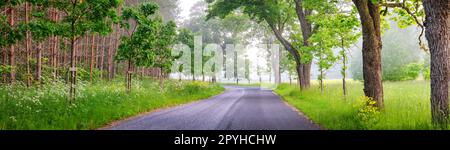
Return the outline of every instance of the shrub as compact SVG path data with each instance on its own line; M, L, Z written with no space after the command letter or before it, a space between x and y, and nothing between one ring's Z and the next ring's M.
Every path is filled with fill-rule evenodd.
M430 78L430 67L424 67L423 72L423 76L425 80L429 80Z
M372 98L364 96L357 100L353 106L358 110L357 115L357 117L364 126L369 128L376 124L379 120L380 113L379 109L375 106L376 102Z
M402 69L402 71L404 75L403 79L401 80L412 80L417 79L422 69L423 68L421 64L416 63L412 63L407 65Z

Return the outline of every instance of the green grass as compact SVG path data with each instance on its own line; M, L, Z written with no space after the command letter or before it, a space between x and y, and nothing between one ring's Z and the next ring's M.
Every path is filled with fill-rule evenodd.
M123 119L141 113L150 111L155 109L167 107L190 102L197 100L206 98L220 93L224 90L220 85L201 82L179 81L166 81L165 90L163 94L160 93L158 82L148 79L141 81L137 81L133 80L132 94L128 95L125 90L123 80L111 81L113 82L100 81L94 84L80 83L77 92L76 102L69 105L67 95L68 87L62 83L54 83L51 85L46 85L41 88L28 88L21 86L9 87L11 86L0 86L0 129L95 129L104 126L113 121Z
M431 123L430 103L429 88L429 81L414 81L392 82L383 82L384 90L385 108L380 111L373 111L365 112L361 110L368 110L364 102L363 86L361 82L355 81L348 82L348 95L345 100L342 94L342 86L341 81L335 80L328 80L324 82L326 86L325 93L321 94L317 83L315 81L311 88L300 92L296 85L281 84L275 91L289 103L293 105L315 122L327 129L354 129L373 130L381 129L385 130L424 129L440 129Z

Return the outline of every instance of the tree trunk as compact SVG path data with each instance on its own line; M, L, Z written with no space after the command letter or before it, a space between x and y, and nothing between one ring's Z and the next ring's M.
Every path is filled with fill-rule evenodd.
M69 98L69 102L71 103L75 102L75 98L76 88L75 89L76 83L76 58L75 41L75 37L72 36L71 39L71 48L70 65L70 70L69 68L70 74L70 83ZM72 23L72 33L76 32L75 31L74 27L74 23Z
M325 93L324 92L324 86L323 82L324 76L323 69L320 69L320 79L319 80L320 84L321 94Z
M93 78L93 72L94 64L94 60L95 56L94 58L95 52L94 50L95 46L94 48L95 35L92 35L91 48L91 55L90 59L91 57L90 64L90 82L92 82Z
M163 93L164 91L164 75L163 70L164 69L160 68L160 74L159 78L160 82L159 84L160 88L160 93Z
M50 52L49 61L49 65L52 69L52 76L55 81L56 78L56 72L55 63L56 57L55 59L56 53L56 37L52 35L49 39ZM53 8L51 8L49 12L50 19L54 21L55 21L55 9Z
M108 59L107 57L108 65L108 78L109 80L113 79L113 61L112 56L113 58L112 49L112 36L109 36L108 52Z
M310 45L309 41L308 41L312 34L312 27L311 23L307 20L307 16L308 18L312 12L312 10L304 9L302 4L302 0L295 0L295 3L296 13L300 23L302 33L303 41L303 46L308 47L306 46L311 46ZM301 76L299 76L300 83L302 86L302 88L309 88L310 86L311 62L307 63L301 63Z
M15 59L15 44L12 44L10 47L10 64L11 68L10 73L10 83L13 84L15 83L16 72ZM10 26L14 26L14 22L15 12L14 7L10 7L9 12L9 24Z
M41 81L42 71L42 44L43 43L39 42L36 50L37 54L36 57L37 61L36 68L36 78L38 85L41 85L42 79Z
M102 44L100 50L101 48L100 65L99 67L102 72L100 75L100 78L103 78L104 64L105 47L105 44L106 38L104 37L102 37Z
M448 61L449 57L450 49L450 4L449 0L423 0L423 3L426 15L426 36L430 50L431 58L431 70L430 74L431 88L431 111L432 119L433 123L442 125L446 125L448 122L448 117L449 113L448 106L448 90L449 74L450 66Z
M2 65L7 65L8 61L7 60L7 50L4 48L2 48ZM7 83L7 74L8 73L4 72L2 74L2 79L3 83Z
M342 84L344 99L347 95L346 78L347 60L346 54L344 46L344 41L342 37L341 39L342 55L342 60L343 66L341 72L342 70L342 76L343 76L342 80Z
M381 51L382 45L381 41L380 18L380 7L378 4L374 4L369 0L353 0L353 1L357 8L359 13L362 27L363 39L363 47L362 51L363 59L363 70L364 88L364 92L366 96L372 98L377 103L374 105L381 109L384 105L383 98L382 73L381 62Z
M217 78L216 80L216 75L213 75L211 81L213 82L211 83L216 83L217 81L216 82Z
M202 80L204 83L205 80L205 76L203 72L202 74Z
M26 56L27 74L26 76L27 80L27 87L30 87L32 84L32 79L30 58L31 58L31 52L30 48L31 44L31 39L30 32L28 29L26 32L26 43L25 41ZM25 24L27 24L29 23L30 7L28 2L26 2L25 5Z
M269 22L268 23L274 33L276 37L289 53L293 56L296 63L296 70L298 78L301 79L303 70L303 67L301 63L301 58L299 53L298 50L293 47L291 43L290 43L282 36L281 31L280 31L275 27L273 23ZM301 91L304 87L306 85L302 84L301 80L298 80L298 83Z
M132 74L131 76L132 69L131 64L132 66L131 59L129 59L128 62L128 67L126 75L127 76L126 80L127 78L127 93L130 94L131 92L131 86L132 82L131 84L132 80L131 81Z
M311 63L301 63L300 65L302 69L301 70L301 74L300 79L301 83L299 84L301 84L303 89L306 89L310 87L310 83L311 69Z

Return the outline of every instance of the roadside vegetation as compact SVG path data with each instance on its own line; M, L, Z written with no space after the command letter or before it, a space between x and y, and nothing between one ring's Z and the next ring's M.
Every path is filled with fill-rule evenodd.
M430 108L430 100L429 81L421 80L394 82L384 82L385 100L385 107L381 110L371 107L366 103L375 103L366 98L362 90L363 86L362 82L358 81L348 81L348 94L345 98L342 93L342 84L340 80L325 80L326 85L325 92L321 94L318 83L315 81L310 89L306 89L300 92L297 86L286 84L280 85L275 91L287 101L301 111L311 119L326 129L373 130L381 129L388 130L393 130L397 129L401 130L416 129L444 129L434 125L429 118L431 117Z
M77 102L72 104L67 101L68 97L67 90L68 86L61 82L54 82L50 84L46 84L39 88L36 87L30 88L18 85L14 86L0 86L0 129L95 129L104 126L113 121L124 119L131 116L161 108L182 104L209 97L220 93L223 89L220 85L203 82L181 81L168 80L161 94L159 81L151 79L132 80L132 93L128 95L123 80L119 77L116 81L101 81L91 84L87 82L80 82L76 96Z

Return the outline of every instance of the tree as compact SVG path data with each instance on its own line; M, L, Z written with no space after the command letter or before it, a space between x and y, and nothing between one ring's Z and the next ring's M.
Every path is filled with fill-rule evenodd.
M241 1L235 0L211 0L210 3L208 18L218 17L223 18L235 10L240 10L258 22L264 22L271 29L275 36L284 47L293 57L296 64L296 70L300 89L307 88L310 86L310 74L312 55L308 50L310 45L308 41L310 36L314 33L311 22L308 19L312 13L314 8L322 5L326 6L335 1L321 1L307 0L283 1L273 0L261 1L245 0ZM286 38L283 34L286 28L285 27L290 25L292 27L296 26L295 20L299 21L302 33L301 37L290 37L290 39ZM302 40L301 45L293 43L297 40L298 41Z
M47 17L49 16L44 13L48 10L48 7L43 7L46 5L42 3L35 3L35 9L31 12L34 14L32 20L27 25L27 31L29 31L32 36L32 40L38 43L36 49L36 57L37 61L36 68L36 79L38 84L41 85L42 83L42 52L43 48L42 47L43 43L45 40L58 32L56 28L57 24L53 21L51 19L53 18Z
M448 106L448 86L450 70L449 60L450 46L450 23L449 19L450 17L450 1L448 0L435 1L431 0L423 0L423 3L426 15L426 36L430 50L431 58L431 84L431 109L432 119L434 123L444 125L448 124L448 117L449 113Z
M23 22L15 22L16 13L15 6L22 4L22 1L18 0L11 0L7 1L0 2L0 8L6 8L6 12L7 16L0 15L0 32L2 36L0 36L0 48L4 48L9 47L9 64L7 64L8 60L7 59L7 53L5 48L3 51L3 60L1 70L4 82L6 82L7 73L9 75L11 84L14 84L16 76L16 72L15 53L15 48L14 44L23 39L24 37L24 33Z
M196 81L195 80L194 63L194 33L190 30L186 28L182 28L184 29L180 29L177 37L177 41L184 44L188 46L191 52L190 55L190 67L181 66L179 66L183 68L179 68L180 73L182 73L182 70L185 68L190 68L190 70L185 70L183 71L188 72L192 74L192 80Z
M128 66L126 76L126 88L128 93L132 92L131 91L131 83L133 66L152 66L154 62L155 58L153 51L152 53L153 47L157 46L156 42L158 37L158 29L160 25L160 18L153 18L155 13L158 9L158 5L154 3L147 3L134 7L124 7L121 18L121 26L126 29L130 29L130 21L134 21L134 27L129 31L127 36L123 36L116 56L116 60L121 61L127 61Z
M282 53L281 57L280 68L280 72L284 72L288 74L289 82L290 86L292 83L292 76L295 72L295 63L292 57L292 56L285 54L287 53Z
M172 56L172 50L171 46L176 42L177 33L176 35L176 26L175 22L171 21L170 20L167 24L163 24L161 28L158 33L157 45L153 51L155 54L156 61L155 59L154 67L160 68L160 88L161 92L163 92L164 86L164 79L166 74L170 73L173 62L174 61L176 57Z
M367 0L353 0L354 3L358 10L361 21L362 30L363 36L363 46L362 50L363 60L363 71L364 87L364 91L365 95L371 98L376 101L376 107L383 107L383 93L381 65L381 47L382 49L381 40L381 31L380 24L381 20L380 17L380 7L378 4L374 4L373 1Z
M178 16L181 10L180 9L178 6L179 0L144 0L144 2L153 2L159 5L159 16L160 14L165 22L172 21L173 21L178 18Z
M356 7L358 11L360 17L362 29L363 41L362 56L363 54L363 68L364 90L365 95L371 98L376 101L375 106L381 108L384 106L383 95L381 56L382 43L381 38L381 23L383 20L381 17L381 12L385 15L389 13L388 8L400 8L396 11L404 13L396 13L404 18L400 21L411 20L415 21L407 21L408 24L417 23L421 27L423 27L422 23L419 20L417 16L421 14L419 0L406 1L406 0L401 1L397 0L393 2L388 0L352 0ZM382 12L380 9L382 6L387 7ZM420 36L419 37L419 43L421 43Z
M356 29L359 23L356 17L354 8L350 11L346 11L342 8L348 8L346 1L340 3L336 3L336 6L331 6L322 8L317 11L321 12L311 15L310 21L316 25L316 33L310 37L310 42L317 45L314 52L318 54L318 63L320 75L319 74L320 84L324 83L321 80L325 77L323 73L323 69L327 69L339 58L334 58L333 53L330 48L340 48L338 56L341 60L342 65L341 70L343 95L346 96L347 92L346 82L347 58L347 50L351 44L355 43L360 35L359 30Z
M121 3L119 0L70 0L66 1L56 1L48 2L46 1L41 3L57 9L65 14L61 20L57 22L57 34L66 39L70 40L70 67L69 69L70 73L69 78L70 84L69 99L70 103L75 101L77 75L76 52L75 45L78 39L88 33L92 34L97 33L105 34L112 31L111 27L113 22L117 22L117 16L115 10Z
M248 44L250 41L250 37L255 35L251 32L249 32L255 25L251 19L247 16L241 13L233 13L228 15L222 19L212 19L206 20L207 15L205 11L204 11L207 7L207 3L203 1L198 1L191 9L191 15L190 19L186 21L184 26L190 29L197 35L202 35L202 42L207 43L214 43L219 44L222 48L222 53L225 54L223 61L224 77L227 78L226 73L226 59L226 45L234 43L235 44ZM203 64L207 62L209 58L203 55ZM205 77L205 73L202 66L202 72L203 80ZM236 61L236 58L228 58L231 60ZM215 76L211 77L215 79Z

